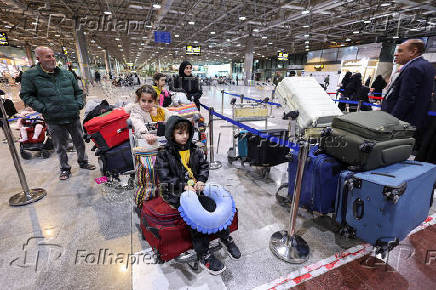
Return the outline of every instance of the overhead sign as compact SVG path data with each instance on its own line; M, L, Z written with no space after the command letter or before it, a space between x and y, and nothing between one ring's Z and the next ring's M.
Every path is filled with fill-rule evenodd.
M7 34L6 32L0 32L0 46L9 46L9 44Z
M187 46L186 47L186 54L189 55L200 55L201 53L201 47L199 46L195 46L189 45Z
M171 43L171 36L170 32L162 31L154 31L154 39L156 43Z
M287 61L288 59L288 53L283 52L279 52L278 55L278 60Z

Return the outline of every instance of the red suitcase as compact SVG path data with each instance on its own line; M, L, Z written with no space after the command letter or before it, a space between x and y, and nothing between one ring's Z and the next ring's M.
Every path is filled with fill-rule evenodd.
M153 249L157 251L161 260L168 261L175 258L181 254L192 248L191 235L188 227L180 215L177 209L171 208L160 196L151 200L144 202L141 214L141 222L140 226L142 231L143 236ZM230 226L230 231L232 232L238 229L238 212L236 212L231 225ZM211 240L215 239L216 237L212 235Z
M84 124L84 128L89 136L100 150L108 150L111 148L121 144L128 140L129 140L129 134L127 126L127 120L130 116L124 110L120 109L116 109L108 114L101 116L93 118Z

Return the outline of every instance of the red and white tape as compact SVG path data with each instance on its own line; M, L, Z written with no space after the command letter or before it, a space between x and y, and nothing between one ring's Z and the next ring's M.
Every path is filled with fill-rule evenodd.
M372 252L374 248L370 245L365 243L337 253L330 257L313 264L301 268L284 277L281 277L271 282L255 288L257 290L270 289L274 289L274 290L291 288L311 279L326 273L331 270L337 268ZM436 214L433 214L426 219L423 223L409 233L411 235L428 227L436 224Z

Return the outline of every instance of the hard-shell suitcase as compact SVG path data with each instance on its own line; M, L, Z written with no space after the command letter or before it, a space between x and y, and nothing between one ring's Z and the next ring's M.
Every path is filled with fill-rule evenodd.
M386 167L359 173L354 173L350 171L343 171L340 175L340 180L337 193L336 204L336 221L341 224L343 233L354 235L384 251L391 249L407 236L410 232L427 218L433 199L433 195L436 184L436 165L428 163L413 161L404 161Z
M176 257L192 248L192 242L189 228L181 217L178 210L171 207L159 196L159 197L144 202L141 214L141 218L140 225L143 237L158 254L160 259L164 261L168 261ZM230 233L238 229L238 212L236 212L231 225L230 226ZM211 241L217 236L211 235Z
M328 128L324 130L321 140L321 146L325 152L352 166L357 170L369 170L407 160L412 151L415 141L412 137L416 129L409 124L401 121L387 113L382 111L362 111L348 114L334 119L332 123L332 128Z
M241 130L238 134L237 136L238 156L242 158L246 158L248 155L248 134L247 136L248 131L244 130Z
M303 176L299 206L306 209L324 214L335 212L335 207L337 188L341 171L345 169L345 165L339 162L334 158L325 154L317 154L318 147L316 146L310 148L308 157L306 162ZM298 152L292 151L292 159L289 163L288 170L288 191L291 201L294 193L295 181L298 164Z
M120 109L116 109L105 115L93 118L89 121L84 124L84 127L87 133L96 145L100 150L108 150L113 147L123 143L129 139L129 135L127 125L127 120L130 116L124 110Z
M270 138L264 138L260 136L249 133L247 134L248 140L248 158L250 165L259 166L274 166L288 161L287 156L289 154L290 148L280 145L276 142L275 142ZM262 133L267 135L273 137L285 140L289 139L288 138L288 129L270 129L268 130L261 130Z
M283 100L290 109L299 111L299 116L297 121L299 128L304 129L310 127L324 127L330 124L334 117L342 115L342 113L335 103L319 84L314 77L285 77L278 85L275 94L282 98Z
M102 150L98 150L96 153L102 174L106 176L115 176L129 171L134 170L134 166L130 143L131 142L127 141L122 144L112 148L106 151Z

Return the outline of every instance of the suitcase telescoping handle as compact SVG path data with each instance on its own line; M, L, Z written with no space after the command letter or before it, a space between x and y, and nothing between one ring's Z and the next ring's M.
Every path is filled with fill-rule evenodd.
M434 193L436 189L436 182L433 186L433 190L430 198L430 209L433 205L434 195Z

